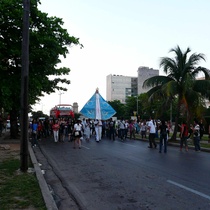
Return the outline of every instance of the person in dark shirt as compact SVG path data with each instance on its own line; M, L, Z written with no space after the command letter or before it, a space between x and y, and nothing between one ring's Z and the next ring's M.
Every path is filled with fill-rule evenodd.
M166 121L162 120L160 126L159 124L160 136L159 151L160 154L162 151L162 147L164 143L164 153L167 153L167 138L168 132L167 134L168 127L165 122Z

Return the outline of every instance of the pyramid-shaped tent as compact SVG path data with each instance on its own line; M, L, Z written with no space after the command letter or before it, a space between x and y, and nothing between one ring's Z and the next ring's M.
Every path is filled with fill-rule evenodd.
M106 120L111 118L116 112L104 99L99 93L98 88L95 93L93 95L84 106L81 110L80 113L86 117L87 118L91 119Z

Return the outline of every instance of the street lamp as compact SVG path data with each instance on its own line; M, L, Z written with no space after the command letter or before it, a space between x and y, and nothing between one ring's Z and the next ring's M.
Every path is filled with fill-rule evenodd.
M137 116L138 114L138 94L137 96Z
M136 97L136 104L137 116L139 112L139 105L138 94Z
M63 93L59 92L58 96L59 94L59 104L61 104L61 95L65 93Z

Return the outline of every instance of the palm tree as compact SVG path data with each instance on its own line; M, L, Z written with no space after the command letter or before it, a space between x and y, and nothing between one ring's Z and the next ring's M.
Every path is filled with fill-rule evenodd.
M160 69L162 66L164 73L168 76L155 76L144 81L143 87L147 87L152 88L148 91L149 99L158 99L162 98L165 103L170 103L175 100L177 101L177 105L176 110L177 115L175 121L175 127L172 139L175 139L178 127L178 121L181 112L186 113L186 117L190 120L191 113L193 110L198 113L199 108L203 106L205 98L210 99L210 77L209 70L203 67L198 66L198 63L202 60L206 61L203 54L192 53L189 57L189 54L191 51L189 47L185 52L182 52L179 46L178 46L168 52L175 52L175 56L173 59L168 57L161 58L160 63ZM203 80L197 80L196 77L201 71L204 75L205 79Z

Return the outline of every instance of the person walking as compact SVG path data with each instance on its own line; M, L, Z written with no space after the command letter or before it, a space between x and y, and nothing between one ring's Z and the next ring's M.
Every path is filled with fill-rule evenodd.
M53 125L52 126L53 133L54 141L57 143L59 139L59 130L60 126L58 120L55 120Z
M66 131L65 133L66 130L65 125L66 127L66 122L64 119L60 121L59 130L59 141L64 143L66 135Z
M144 120L141 124L141 135L142 139L145 138L146 140L146 132L147 128L146 125L146 121Z
M88 120L87 118L84 130L84 134L86 141L89 141L90 140L91 130L90 126L91 126L89 118Z
M185 146L185 151L188 151L188 145L187 141L189 132L188 131L188 127L185 121L183 121L181 126L180 137L180 151L182 151L183 143Z
M193 131L194 139L195 151L201 152L200 151L200 127L198 122L195 118L194 122L194 126Z
M37 136L38 128L38 124L35 118L32 122L31 126L32 134L32 147L36 147L37 145Z
M158 128L160 131L160 138L159 149L159 153L163 152L162 151L162 147L164 144L164 153L167 153L167 137L168 133L167 135L168 126L167 126L165 121L163 120L162 119L160 126L159 124L159 128Z
M77 123L75 123L74 128L74 133L73 131L74 135L74 147L72 148L76 149L76 142L79 147L80 150L81 148L81 140L80 139L82 135L82 123L81 125L80 120L77 120Z
M149 137L149 144L148 148L153 148L153 145L155 149L157 147L157 145L155 141L156 130L156 126L155 122L151 117L150 120L148 123Z
M135 139L136 129L134 120L132 120L129 125L129 128L130 138L131 140L133 136L134 141Z
M129 124L128 120L126 120L125 123L125 139L127 139L128 132Z
M111 118L108 124L109 134L109 138L111 141L111 138L114 142L115 140L115 123Z
M118 136L121 140L122 142L125 138L125 122L123 118L122 117L119 123L119 136Z

